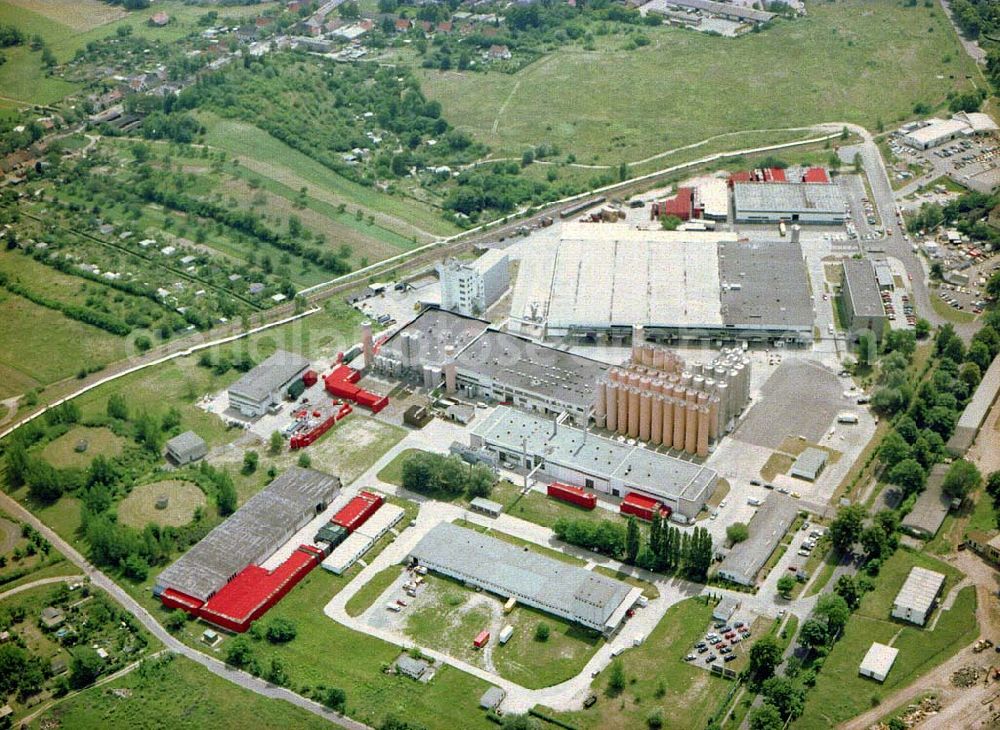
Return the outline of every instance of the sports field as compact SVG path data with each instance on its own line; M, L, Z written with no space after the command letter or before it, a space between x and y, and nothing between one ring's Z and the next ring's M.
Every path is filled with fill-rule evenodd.
M166 480L137 487L117 506L117 514L122 523L141 529L148 523L178 527L186 524L191 521L197 508L206 504L205 494L193 483L180 480ZM162 496L167 497L168 503L165 509L156 509L156 502Z
M969 87L966 74L981 78L938 5L906 7L894 0L845 0L834 3L808 2L808 16L733 41L678 29L644 29L653 43L636 51L621 51L621 43L609 37L587 52L576 46L564 47L514 74L420 71L425 93L442 103L446 117L493 148L494 154L519 154L527 146L547 142L557 145L562 154L574 153L579 163L615 164L629 162L725 132L793 127L821 122L849 121L874 128L881 117L886 125L909 116L915 103L941 104L949 90Z

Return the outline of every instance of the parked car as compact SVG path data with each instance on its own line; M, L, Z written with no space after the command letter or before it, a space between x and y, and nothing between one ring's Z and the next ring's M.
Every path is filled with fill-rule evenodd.
M688 662L693 661L697 658L695 654L689 654L684 657L684 661Z

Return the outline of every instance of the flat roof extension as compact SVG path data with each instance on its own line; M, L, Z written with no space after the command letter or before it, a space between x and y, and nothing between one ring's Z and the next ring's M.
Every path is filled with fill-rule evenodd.
M241 396L252 401L260 401L264 399L271 393L277 390L309 365L309 361L301 355L283 350L277 350L273 355L245 374L228 389L230 394Z

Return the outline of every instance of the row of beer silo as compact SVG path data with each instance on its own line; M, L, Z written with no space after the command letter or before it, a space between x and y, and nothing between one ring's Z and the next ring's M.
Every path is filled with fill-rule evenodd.
M610 370L597 384L595 419L598 426L655 445L664 445L703 457L708 455L709 445L720 438L743 409L749 397L749 361L734 351L725 351L710 364L686 365L676 354L659 348L647 350L645 346L637 354L644 360L646 351L669 370L632 364Z

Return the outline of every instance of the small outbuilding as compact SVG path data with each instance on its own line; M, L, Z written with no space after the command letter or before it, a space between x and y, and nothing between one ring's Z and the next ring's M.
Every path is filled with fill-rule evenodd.
M175 463L182 466L204 458L207 454L208 450L206 442L193 431L187 431L167 441L166 448L167 456Z
M64 623L65 619L63 612L60 609L50 606L43 608L40 615L40 619L43 627L47 629L53 629L58 627Z
M921 567L915 566L911 570L907 578L893 602L890 616L923 626L932 612L942 591L945 580L944 574Z
M502 688L495 686L491 686L481 697L479 703L480 707L487 710L495 710L502 702L505 699L506 693Z
M713 610L713 619L716 621L724 621L728 622L740 605L739 599L729 596L723 596L720 601Z
M900 650L874 641L859 666L859 675L871 678L879 682L884 682Z
M798 457L794 463L790 471L790 476L808 481L815 481L823 470L827 461L828 455L826 451L812 447L808 447Z
M426 672L428 668L428 663L420 659L416 659L408 655L404 654L397 659L396 664L397 673L415 680L420 680Z
M499 517L503 509L503 505L493 501L480 497L475 497L470 503L471 510L493 518Z

